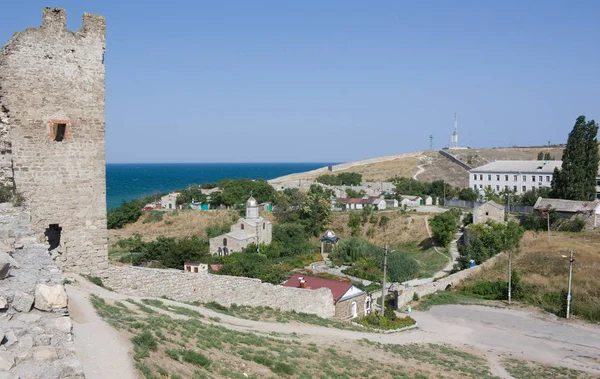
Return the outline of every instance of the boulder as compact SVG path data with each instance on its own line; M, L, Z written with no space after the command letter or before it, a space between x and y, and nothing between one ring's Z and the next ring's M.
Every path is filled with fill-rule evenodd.
M71 317L65 316L64 317L60 317L55 320L55 328L64 333L70 333L72 329L72 322L70 318Z
M2 340L4 346L9 347L19 341L18 340L18 339L14 331L15 330L10 329L4 333L4 337L3 342Z
M12 308L20 312L29 312L31 309L35 298L31 295L20 291L15 291L12 304Z
M58 355L54 347L49 347L43 346L45 347L37 347L33 349L33 356L34 360L53 360L58 358Z
M49 286L45 284L37 284L35 290L35 299L34 308L44 311L50 311L65 308L67 305L67 295L65 291L64 286L60 284Z
M10 275L10 271L12 267L11 261L12 259L8 253L4 252L0 252L0 279L4 279L8 277Z
M4 352L0 352L0 370L4 370L7 371L11 369L15 364L15 360L14 356L8 353Z

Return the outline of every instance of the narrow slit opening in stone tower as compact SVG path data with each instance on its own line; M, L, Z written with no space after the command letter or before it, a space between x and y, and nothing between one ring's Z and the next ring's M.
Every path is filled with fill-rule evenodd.
M63 141L65 139L66 133L66 129L67 125L65 124L59 123L53 125L54 139L54 141L59 142Z
M58 225L60 224L50 224L48 228L46 229L45 234L46 237L49 244L49 248L48 251L54 250L56 248L60 245L61 234L62 228Z

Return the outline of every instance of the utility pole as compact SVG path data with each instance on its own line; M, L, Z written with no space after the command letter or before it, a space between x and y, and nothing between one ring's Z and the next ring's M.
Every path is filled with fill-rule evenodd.
M508 303L510 306L511 302L511 253L512 249L509 249L508 252Z
M573 256L574 254L573 250L570 250L570 266L569 270L568 291L567 301L566 318L570 320L570 308L571 298L572 278L572 269L574 260Z
M381 315L383 316L384 315L385 307L385 295L386 275L387 264L388 250L388 246L386 241L384 256L383 274L382 289L381 310Z
M430 150L433 150L433 135L430 135L429 138L430 142L429 147Z

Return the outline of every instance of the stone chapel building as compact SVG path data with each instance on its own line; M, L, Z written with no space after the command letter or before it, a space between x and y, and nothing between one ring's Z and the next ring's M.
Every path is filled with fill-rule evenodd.
M221 256L228 255L235 252L239 252L251 243L260 244L270 244L272 240L272 223L259 216L259 203L251 196L246 203L246 213L245 217L239 220L235 224L231 226L230 232L210 239L210 253Z

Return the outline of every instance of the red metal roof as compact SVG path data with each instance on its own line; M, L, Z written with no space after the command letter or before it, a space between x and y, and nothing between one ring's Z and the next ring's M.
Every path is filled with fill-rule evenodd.
M333 280L329 279L325 279L316 277L307 276L299 274L295 274L284 283L283 286L300 288L300 282L299 278L302 277L305 281L308 289L328 288L332 291L334 303L338 301L353 285L351 282Z

